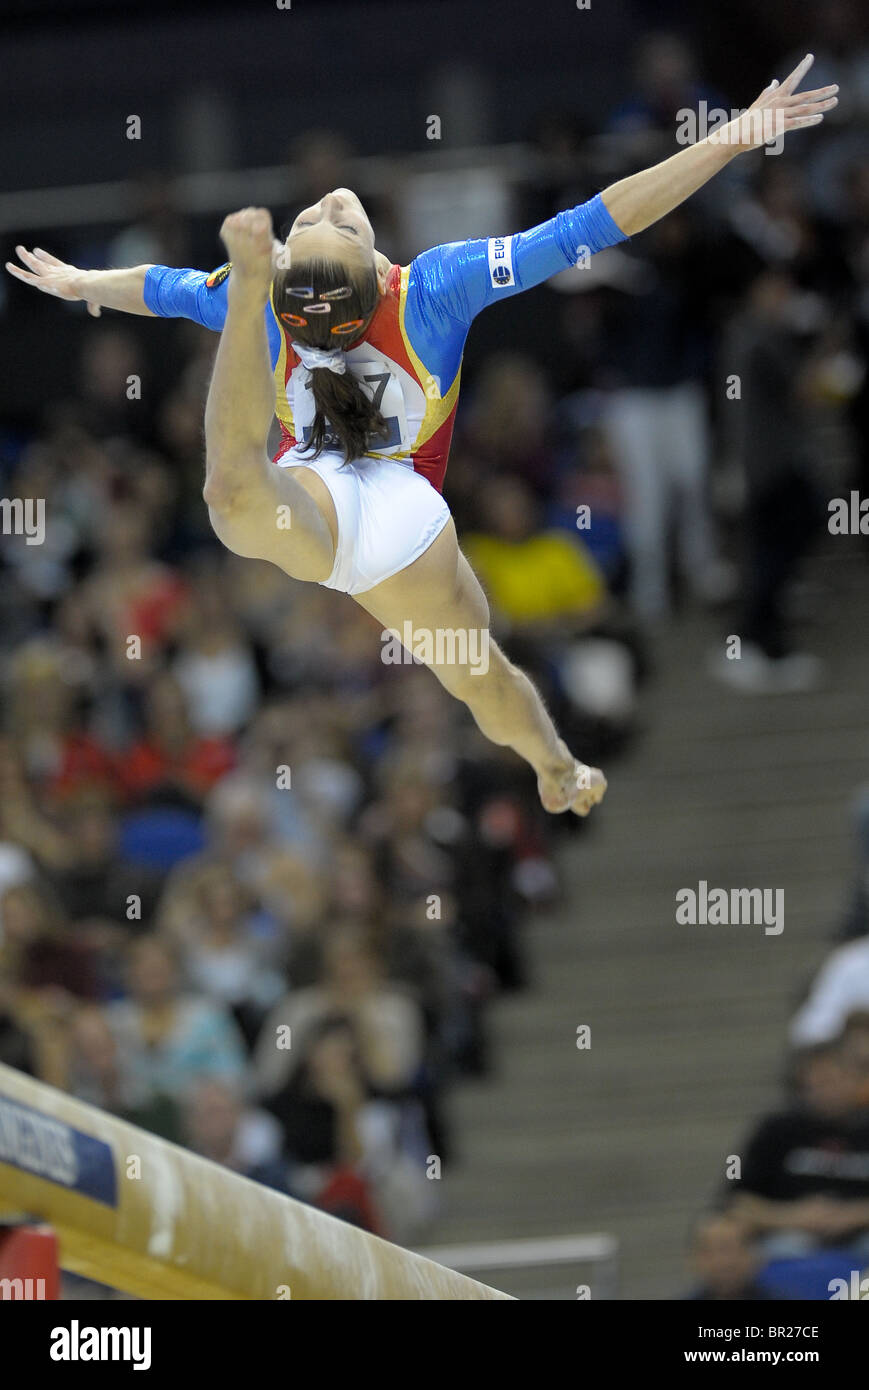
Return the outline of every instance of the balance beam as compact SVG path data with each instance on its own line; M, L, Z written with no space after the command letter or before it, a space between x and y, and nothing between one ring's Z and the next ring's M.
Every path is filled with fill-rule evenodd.
M62 1268L149 1300L426 1300L507 1299L506 1295L252 1181L0 1064L0 1214L48 1221L58 1234Z

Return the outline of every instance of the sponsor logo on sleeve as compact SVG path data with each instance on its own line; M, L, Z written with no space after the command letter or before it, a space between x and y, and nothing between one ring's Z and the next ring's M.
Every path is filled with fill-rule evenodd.
M515 284L512 260L512 237L488 239L488 259L489 269L492 285L496 288L504 288Z

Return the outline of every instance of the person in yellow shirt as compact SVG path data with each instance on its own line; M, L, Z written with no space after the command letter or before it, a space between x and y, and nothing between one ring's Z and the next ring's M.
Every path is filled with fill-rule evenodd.
M502 625L540 638L584 630L601 619L610 603L605 581L594 560L581 541L560 530L537 530L537 508L531 491L519 477L501 477L490 481L483 494L483 509L487 529L463 536L462 546L479 576Z
M604 576L580 536L561 529L540 529L538 504L530 487L517 475L504 475L490 479L481 490L481 529L463 536L462 544L487 593L497 626L511 658L532 672L556 718L594 747L611 753L633 729L638 681L643 678L645 662L638 634L609 593Z

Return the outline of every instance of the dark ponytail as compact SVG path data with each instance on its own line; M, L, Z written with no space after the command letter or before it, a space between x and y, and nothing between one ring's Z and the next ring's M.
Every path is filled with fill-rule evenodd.
M290 269L276 272L273 288L273 306L284 333L305 346L327 350L354 346L366 329L378 302L378 284L374 267L352 271L337 262L317 258L294 262ZM367 453L388 437L388 426L373 401L349 371L341 375L324 368L313 368L310 377L316 416L305 449L310 449L312 459L337 442L347 463ZM306 304L326 302L330 305L329 312L306 312ZM332 329L348 323L358 325L344 334L333 334ZM311 294L299 296L298 289L308 287ZM334 299L329 296L349 289Z

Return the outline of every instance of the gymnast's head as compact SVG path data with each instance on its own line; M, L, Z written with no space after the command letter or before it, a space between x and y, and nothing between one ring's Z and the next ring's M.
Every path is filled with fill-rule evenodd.
M345 351L356 344L368 329L385 288L386 272L375 253L373 228L358 196L347 188L338 188L296 215L277 261L272 295L275 312L285 333L296 346L328 352ZM326 447L329 425L348 461L365 453L386 435L386 425L372 401L349 373L338 373L320 365L310 371L317 416L309 439L313 457Z
M273 292L275 310L288 336L306 346L324 349L348 348L364 334L385 288L385 271L378 269L372 225L358 196L349 189L339 187L299 213L293 221L281 252L277 256Z
M359 197L350 189L337 187L318 201L299 212L292 223L285 244L293 259L299 257L322 256L365 267L374 267L374 230Z

